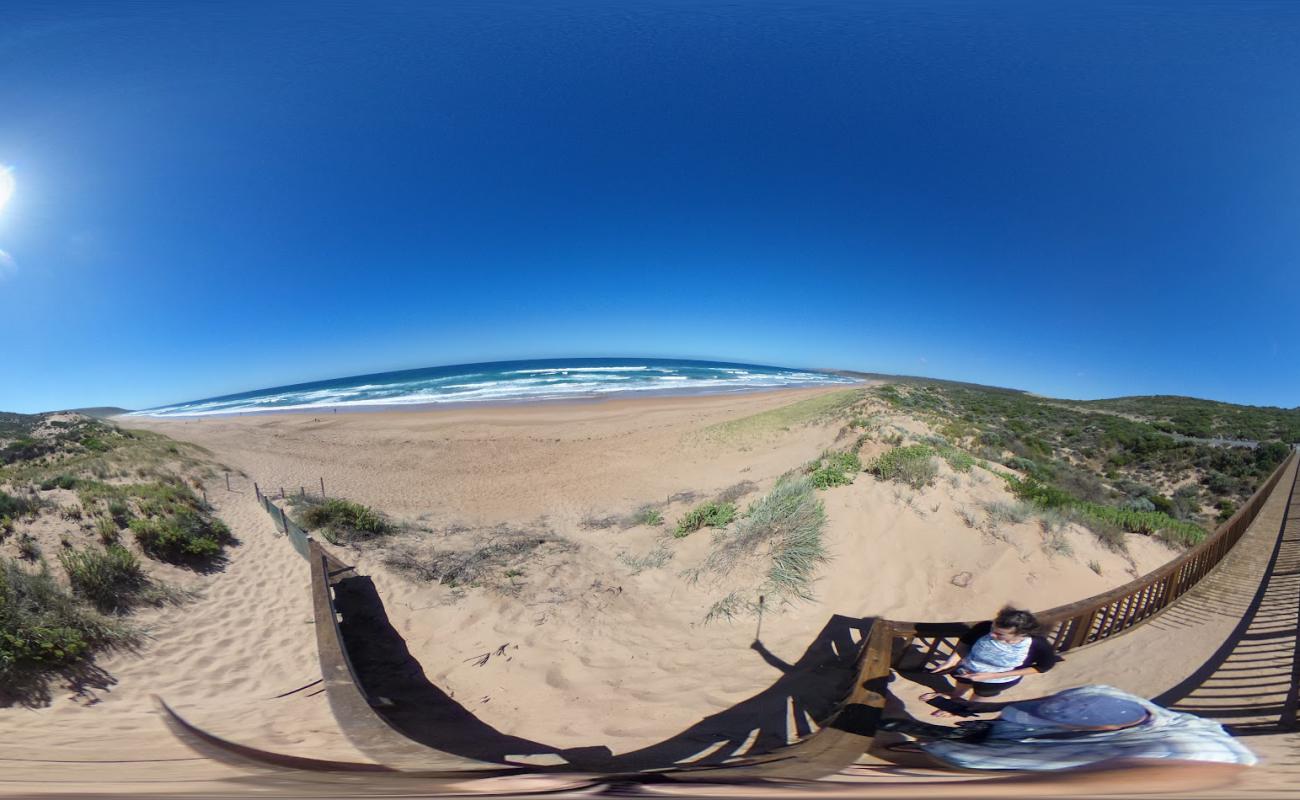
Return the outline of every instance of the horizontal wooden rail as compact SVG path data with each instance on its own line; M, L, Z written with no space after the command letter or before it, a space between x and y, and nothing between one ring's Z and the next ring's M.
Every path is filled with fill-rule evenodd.
M1158 615L1210 573L1231 550L1256 518L1280 480L1298 458L1294 449L1243 506L1207 539L1164 566L1110 591L1036 614L1046 636L1059 651L1067 651L1094 644L1126 632ZM915 622L889 621L899 640L889 644L895 655L893 665L900 669L918 669L955 651L957 640L977 622Z
M959 638L978 622L909 622L875 619L859 651L855 679L847 696L826 719L818 721L821 730L788 747L717 768L742 777L811 778L831 774L853 763L869 746L883 708L891 670L917 668L954 652ZM1294 449L1243 507L1200 544L1157 570L1107 592L1037 614L1047 636L1060 652L1095 644L1126 632L1158 615L1211 572L1231 550L1258 515L1283 475L1295 464L1298 456ZM502 767L457 757L420 745L404 736L373 709L356 679L338 629L330 586L334 573L348 569L324 552L310 536L259 490L256 498L311 565L319 650L330 703L352 742L380 762L400 770L423 769L471 772ZM674 765L668 771L695 771L689 767Z

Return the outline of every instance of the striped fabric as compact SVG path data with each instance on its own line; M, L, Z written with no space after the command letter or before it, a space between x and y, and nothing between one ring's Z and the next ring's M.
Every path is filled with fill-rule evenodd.
M971 648L968 655L963 659L957 670L958 675L1012 671L1018 668L1025 662L1031 648L1031 641L1028 636L1015 643L1008 643L997 640L990 634L979 638ZM981 683L1005 683L1019 681L1018 675L1013 677L990 678L983 679Z

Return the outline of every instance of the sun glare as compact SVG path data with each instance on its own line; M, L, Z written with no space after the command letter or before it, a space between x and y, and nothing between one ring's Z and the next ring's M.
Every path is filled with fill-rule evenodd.
M15 191L15 182L10 168L6 167L0 166L0 210L3 210Z
M4 207L9 203L9 198L12 198L14 186L13 177L13 171L6 167L0 167L0 211L4 211Z

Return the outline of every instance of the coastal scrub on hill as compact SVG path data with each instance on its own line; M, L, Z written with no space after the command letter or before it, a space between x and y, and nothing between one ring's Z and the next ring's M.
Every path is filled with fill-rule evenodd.
M182 602L186 593L155 578L150 565L165 561L196 572L220 569L223 550L235 540L198 491L216 469L202 449L145 431L125 431L109 423L72 413L37 415L0 414L0 688L0 702L38 705L49 701L50 681L58 676L73 682L103 648L136 646L141 633L126 617L135 606Z
M647 529L657 537L640 553L618 548L615 560L632 575L673 567L686 585L705 588L699 620L709 622L816 600L817 577L837 557L822 541L827 515L820 494L847 490L863 473L890 489L891 505L943 527L948 516L994 541L1013 543L1012 529L1032 523L1038 532L1038 549L1052 557L1074 558L1080 548L1070 530L1089 530L1101 547L1130 562L1129 535L1150 536L1176 549L1197 543L1285 457L1286 444L1270 441L1249 447L1174 438L1155 423L997 389L906 380L873 387L829 392L705 426L683 440L696 446L747 450L764 440L814 429L834 431L833 446L806 462L789 465L758 499L740 505L738 498L761 487L747 480L712 497L695 489L580 521L583 531ZM524 530L505 523L478 529L456 524L441 530L406 527L395 541L374 534L397 532L386 513L350 501L332 500L299 510L301 521L329 541L383 549L383 563L405 575L465 590L494 589L513 596L526 592L531 573L582 560L575 552L593 547L541 521ZM1084 565L1095 574L1110 573L1106 556L1093 553ZM708 530L708 545L688 543ZM950 508L934 495L941 482Z

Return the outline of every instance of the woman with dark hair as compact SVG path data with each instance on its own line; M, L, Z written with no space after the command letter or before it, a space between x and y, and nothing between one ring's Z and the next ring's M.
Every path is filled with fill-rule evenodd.
M972 694L982 698L993 697L1021 682L1023 675L1043 673L1051 669L1058 659L1052 646L1043 636L1035 635L1040 625L1031 612L1005 606L994 620L977 625L961 637L954 653L945 661L929 670L933 673L942 675L951 671L955 685L951 690L930 692L922 695L921 700L932 700L945 697L955 701L964 701ZM940 709L933 714L939 717L953 716L950 712Z

